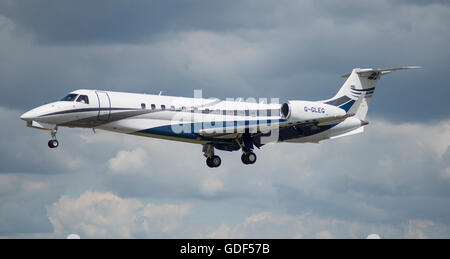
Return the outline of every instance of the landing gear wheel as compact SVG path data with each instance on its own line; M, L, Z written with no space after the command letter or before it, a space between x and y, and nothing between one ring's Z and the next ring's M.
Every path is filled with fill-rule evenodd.
M256 162L257 158L255 153L251 152L247 152L242 154L241 159L244 164L254 164Z
M219 167L221 164L221 158L219 156L215 155L214 156L208 157L206 161L206 162L208 166L208 167L212 168Z
M244 164L248 165L246 164L250 164L249 163L247 159L246 153L243 153L241 156L241 160Z
M57 148L59 146L59 142L55 139L51 140L48 142L49 149L50 148Z

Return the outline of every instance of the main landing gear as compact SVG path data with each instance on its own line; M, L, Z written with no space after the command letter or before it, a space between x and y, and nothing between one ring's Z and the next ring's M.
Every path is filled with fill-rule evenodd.
M48 147L51 148L57 148L59 145L59 143L57 139L56 140L57 127L53 128L55 129L50 130L51 133L51 137L52 139L48 141Z
M205 144L204 146L203 144L203 149L204 155L207 159L206 160L206 164L209 166L207 167L214 168L219 167L221 164L221 158L218 156L214 154L214 146L211 144Z
M240 143L243 153L241 157L241 161L246 165L253 164L256 162L257 158L256 154L252 151L254 147L254 140L251 135L247 132L248 133L243 134L242 138L242 142Z
M254 164L256 162L257 158L256 154L253 151L254 146L253 143L254 141L250 134L246 133L237 143L243 152L241 157L241 161L246 165ZM219 167L221 164L221 158L214 154L215 147L213 143L203 144L203 151L204 155L207 159L206 158L206 163L208 167L213 168ZM217 146L218 149L230 151L239 150L239 148L236 149L232 148L227 149L223 149L219 146Z

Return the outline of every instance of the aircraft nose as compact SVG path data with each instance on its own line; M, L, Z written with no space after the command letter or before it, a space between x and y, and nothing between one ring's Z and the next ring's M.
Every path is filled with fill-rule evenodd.
M44 115L54 111L59 108L58 107L55 103L49 103L51 104L46 104L35 108L26 112L20 116L20 119L27 121L32 121L45 122L41 117Z
M33 110L26 112L20 116L20 119L27 121L29 121L33 120L36 116L34 114Z

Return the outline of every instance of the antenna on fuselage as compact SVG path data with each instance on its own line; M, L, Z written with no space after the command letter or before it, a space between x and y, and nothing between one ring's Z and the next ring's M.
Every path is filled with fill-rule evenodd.
M161 96L163 92L164 91L160 91L158 95L159 96Z

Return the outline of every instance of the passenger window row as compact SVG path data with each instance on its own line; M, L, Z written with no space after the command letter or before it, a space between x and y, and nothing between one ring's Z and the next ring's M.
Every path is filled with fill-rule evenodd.
M270 116L279 115L280 112L279 109L257 110L227 110L213 109L205 108L204 110L200 110L196 107L190 108L189 109L184 106L178 109L175 108L175 106L171 105L169 110L174 111L178 111L195 113L212 114L223 115L246 116L254 117L257 116ZM151 104L151 110L156 110L156 106L155 104ZM146 105L145 103L141 103L141 107L142 109L146 109ZM166 110L166 105L161 105L161 110Z

